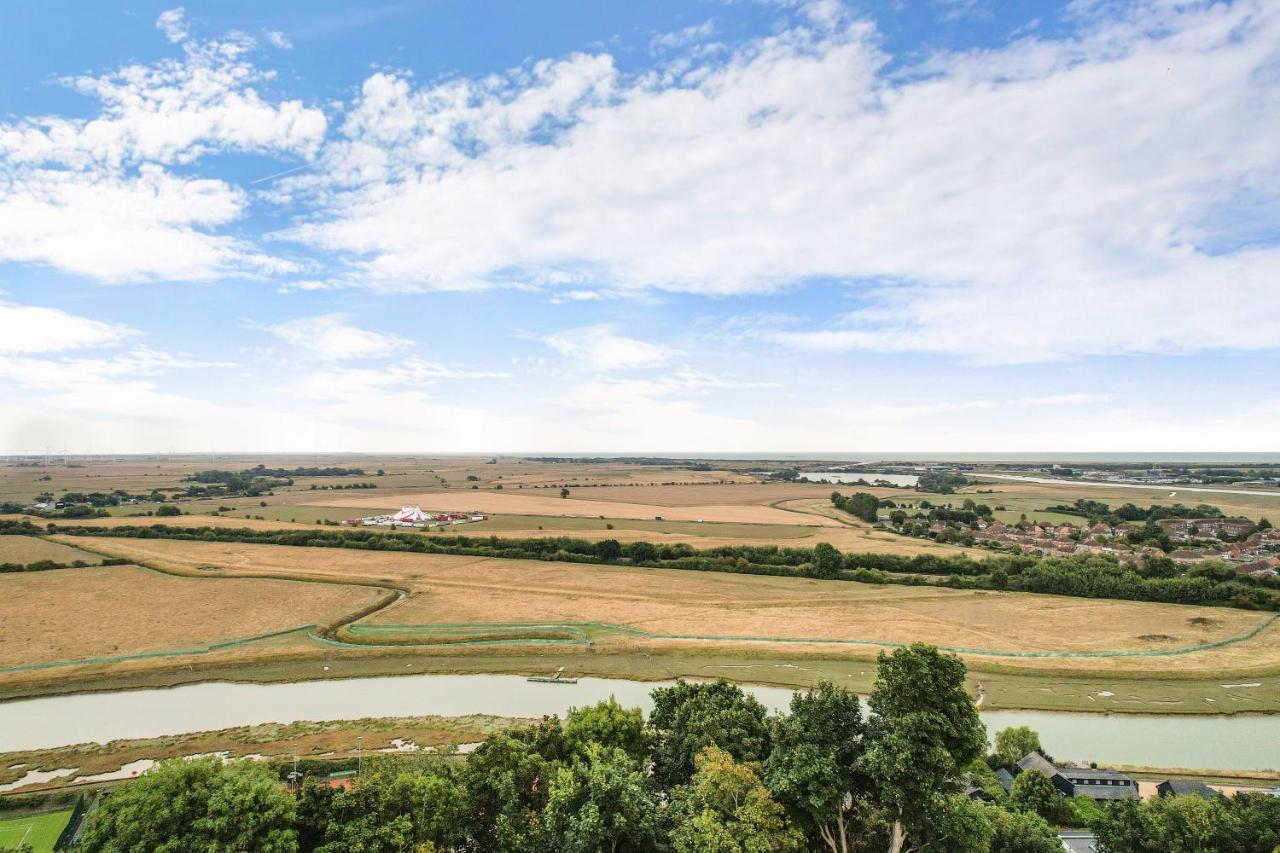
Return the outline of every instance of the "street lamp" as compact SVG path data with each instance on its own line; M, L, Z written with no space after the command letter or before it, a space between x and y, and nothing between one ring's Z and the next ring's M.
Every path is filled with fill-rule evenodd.
M357 779L360 776L362 768L362 756L363 736L357 736L357 751L358 755L357 774Z

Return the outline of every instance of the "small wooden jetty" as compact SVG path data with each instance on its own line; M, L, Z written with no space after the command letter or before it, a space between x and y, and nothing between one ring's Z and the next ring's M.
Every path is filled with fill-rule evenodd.
M558 668L554 674L550 676L531 676L526 679L530 682L564 684L576 684L579 679L570 677L564 677L563 673L565 668L563 666Z

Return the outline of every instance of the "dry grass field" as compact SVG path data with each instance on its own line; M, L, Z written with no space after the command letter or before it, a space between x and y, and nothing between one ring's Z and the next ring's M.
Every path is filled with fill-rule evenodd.
M0 668L59 661L200 647L211 643L280 631L331 619L374 603L381 593L369 587L298 583L284 580L181 578L129 565L0 575Z
M12 535L0 535L0 563L14 563L27 564L47 560L59 563L71 563L78 560L93 564L100 562L101 557L68 545L28 536Z
M613 568L532 561L240 544L90 538L85 544L97 550L177 571L236 574L245 572L392 584L411 590L409 596L357 624L356 635L374 625L531 623L598 623L635 629L657 637L594 627L599 652L698 646L747 651L867 655L877 642L896 643L920 640L951 648L1014 654L971 656L1029 669L1162 671L1172 666L1209 673L1234 669L1280 666L1280 630L1271 627L1252 640L1176 657L1020 657L1027 653L1092 654L1100 652L1166 651L1240 636L1261 624L1266 615L1238 610L990 592L961 591L667 570ZM867 644L823 643L814 640L856 641Z

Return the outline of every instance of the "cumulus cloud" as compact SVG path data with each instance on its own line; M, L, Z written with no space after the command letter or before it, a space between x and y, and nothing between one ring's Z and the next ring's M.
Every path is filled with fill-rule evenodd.
M288 235L316 247L357 256L356 272L367 284L438 289L592 279L622 290L658 289L712 295L757 293L816 283L847 288L859 307L834 323L778 335L779 342L817 349L925 350L1002 361L1038 361L1083 354L1271 347L1280 334L1280 292L1272 284L1280 258L1273 235L1242 244L1247 216L1231 214L1247 196L1275 215L1280 164L1280 91L1275 74L1280 8L1255 0L1230 4L1129 4L1120 18L1081 16L1081 30L1060 39L1024 37L1004 47L892 64L873 25L834 3L809 4L791 26L718 59L689 60L637 77L620 76L608 55L576 55L481 79L423 84L387 72L370 77L321 161L322 173L293 181L293 191L313 194L323 213Z
M73 315L58 309L0 302L0 351L9 354L52 353L78 349L111 345L138 334L136 330L124 326Z
M412 342L400 336L363 329L348 323L342 314L326 314L310 317L300 318L265 327L266 331L294 346L323 359L336 360L383 358L411 345Z
M0 123L0 259L37 263L106 280L205 279L231 274L263 275L295 270L293 262L272 257L241 241L215 232L240 217L248 205L245 192L225 181L172 171L172 166L189 166L210 153L243 152L312 157L322 143L327 123L323 113L296 100L269 102L255 87L269 76L246 59L253 42L242 36L206 41L191 39L181 8L163 13L156 24L182 51L182 56L147 65L133 64L102 75L67 78L61 82L98 103L97 114L84 119L49 114Z
M156 26L171 42L178 43L186 40L189 36L189 27L185 18L185 10L182 6L163 11L157 18Z
M603 324L594 326L569 329L541 338L542 342L561 354L574 360L579 366L592 371L608 371L658 366L670 359L675 351L655 344L618 334L613 325Z
M265 32L266 39L274 46L283 50L288 50L292 49L293 45L291 41L283 32L269 30Z

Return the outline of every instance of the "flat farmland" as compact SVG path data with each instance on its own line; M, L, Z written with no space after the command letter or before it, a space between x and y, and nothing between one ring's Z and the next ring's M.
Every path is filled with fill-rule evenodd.
M343 579L353 583L383 582L410 590L408 597L357 623L355 634L364 643L383 626L475 626L479 635L495 623L600 624L597 630L597 651L674 648L701 645L743 653L770 652L866 655L878 644L923 641L954 649L975 658L1033 670L1164 671L1175 664L1179 670L1217 674L1232 669L1280 666L1276 627L1269 627L1251 639L1173 657L1092 657L1099 653L1165 652L1239 637L1262 626L1269 615L1239 610L1046 596L664 570L605 567L533 561L260 545L144 540L89 539L86 544L97 550L175 570ZM431 630L398 629L397 642L416 636L429 637ZM1081 657L1021 657L1045 652Z
M424 509L478 510L498 514L650 519L659 516L672 520L794 525L799 521L797 515L769 506L769 502L817 495L830 493L830 487L797 486L792 492L774 486L729 485L679 487L646 486L572 490L569 498L560 498L554 490L523 490L526 494L503 491L467 490L372 496L331 496L301 501L301 505L329 505L371 510L388 505L388 501L419 505ZM828 526L840 524L830 518L805 518L801 523Z
M78 560L90 563L99 563L101 556L89 553L72 546L35 537L18 535L0 535L0 563L14 563L27 564L47 560L59 563L70 563Z
M108 656L119 656L194 647L285 630L332 619L375 603L382 593L370 587L323 584L303 584L286 580L175 577L133 566L116 566L0 575L0 668Z

